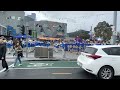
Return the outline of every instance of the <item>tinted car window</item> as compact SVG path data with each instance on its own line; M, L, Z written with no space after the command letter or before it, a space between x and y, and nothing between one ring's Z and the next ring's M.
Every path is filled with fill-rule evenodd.
M86 49L84 51L85 53L94 54L96 53L98 49L91 47L86 47Z
M111 55L120 55L120 47L112 47L110 48L106 48L102 49L106 54Z

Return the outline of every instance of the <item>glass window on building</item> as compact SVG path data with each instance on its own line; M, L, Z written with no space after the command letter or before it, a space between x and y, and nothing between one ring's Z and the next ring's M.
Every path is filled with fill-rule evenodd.
M21 20L21 17L18 17L18 20Z
M4 26L0 26L0 35L6 35L7 33L7 31L5 27Z
M11 19L15 19L15 16L11 16Z
M3 35L7 35L7 29L3 27Z

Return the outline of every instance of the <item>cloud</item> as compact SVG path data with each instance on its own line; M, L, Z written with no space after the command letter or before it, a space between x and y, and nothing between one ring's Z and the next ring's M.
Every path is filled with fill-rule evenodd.
M45 16L42 12L36 11L25 11L25 15L31 15L31 13L36 13L36 17L37 21L42 20L48 20L49 18Z
M46 20L55 21L67 23L68 26L67 27L68 31L67 29L67 32L77 31L75 30L81 29L90 30L91 26L95 27L98 23L99 22L103 21L107 21L109 24L113 24L113 11L39 11L41 12L35 11L31 11L34 12L37 14L37 20ZM118 11L118 18L117 27L117 31L120 31L119 28L120 30L120 21L119 23L120 15L120 11ZM29 13L31 13L30 10Z

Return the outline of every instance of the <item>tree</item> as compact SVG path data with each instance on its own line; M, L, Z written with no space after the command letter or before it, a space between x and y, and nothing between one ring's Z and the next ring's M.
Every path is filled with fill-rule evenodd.
M95 37L99 37L103 38L104 41L107 41L111 39L112 34L112 30L111 26L113 25L108 25L110 24L105 21L101 22L97 23L99 24L94 28Z
M119 40L120 42L120 32L117 32L117 40Z
M68 33L69 37L74 37L74 38L78 36L82 38L83 39L89 39L90 38L89 31L83 30L79 30L74 32Z

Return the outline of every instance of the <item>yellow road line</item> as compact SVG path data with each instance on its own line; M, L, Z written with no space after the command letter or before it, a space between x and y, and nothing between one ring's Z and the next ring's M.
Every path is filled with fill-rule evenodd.
M51 73L54 74L73 74L71 73Z

